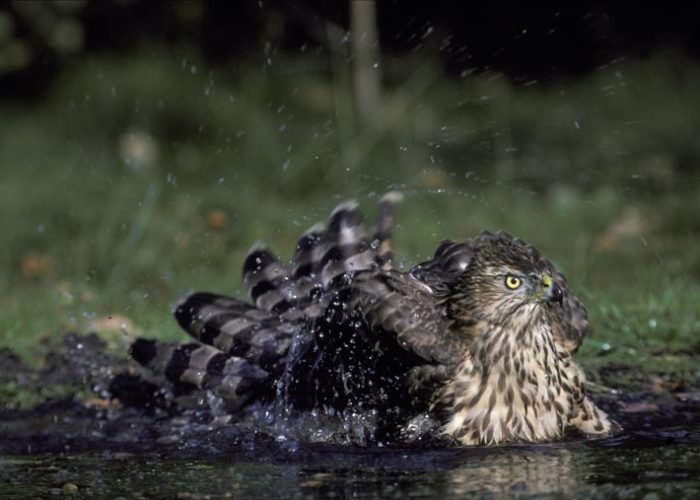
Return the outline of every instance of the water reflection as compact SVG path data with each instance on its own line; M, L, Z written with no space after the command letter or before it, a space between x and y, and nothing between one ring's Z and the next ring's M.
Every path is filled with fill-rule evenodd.
M462 466L449 472L446 478L448 493L456 495L487 492L498 494L517 492L531 494L541 494L576 491L586 475L586 464L576 464L570 451L566 449L542 449L500 453L484 456L480 460L468 461Z
M642 497L650 492L661 497L697 498L700 493L700 447L697 443L647 447L638 440L635 447L615 448L585 442L489 449L449 450L386 450L335 446L315 450L302 447L293 454L281 455L268 445L257 448L253 459L221 454L192 456L190 450L183 454L170 455L159 452L116 452L62 453L16 456L0 455L0 498L23 498L59 495L64 484L74 484L84 496L109 497L206 498L419 498L520 497Z
M410 470L379 467L342 469L304 468L299 475L299 488L303 493L326 498L335 496L342 498L427 496L458 497L480 494L492 494L498 496L513 494L540 495L545 494L557 494L579 490L584 486L586 477L589 472L587 464L576 463L573 453L569 449L544 447L516 448L497 450L478 449L461 455L458 466L453 468L438 464L433 468Z

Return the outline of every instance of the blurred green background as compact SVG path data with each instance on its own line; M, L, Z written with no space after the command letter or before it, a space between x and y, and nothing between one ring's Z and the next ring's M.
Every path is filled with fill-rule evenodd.
M603 54L577 65L577 53L562 52L571 67L549 69L547 48L532 45L532 69L474 46L475 60L440 57L463 53L454 44L455 28L443 23L402 25L423 41L418 46L402 41L385 50L383 30L397 30L379 10L379 39L363 49L353 42L352 8L346 2L317 13L309 35L284 28L298 22L288 2L247 3L242 16L212 20L211 2L7 2L0 5L0 343L37 362L52 339L67 331L97 331L123 353L133 335L184 338L169 314L173 302L191 288L241 296L240 269L246 251L259 240L289 259L297 237L344 199L357 199L372 218L379 195L394 188L405 193L395 234L399 266L406 269L430 255L441 239L470 237L483 229L504 229L534 244L563 270L589 308L593 329L580 357L594 378L614 366L616 376L635 378L643 366L644 382L680 390L700 380L700 230L698 184L700 177L700 63L682 44L653 43L639 54L625 46L617 52L613 33L603 38ZM366 96L356 85L366 48L370 63L364 69L379 85L369 110L359 111ZM243 25L250 14L254 28L242 40L219 39L217 33ZM156 26L138 20L140 12L148 19L167 19ZM505 38L506 52L521 42L514 36ZM312 10L315 2L299 2Z

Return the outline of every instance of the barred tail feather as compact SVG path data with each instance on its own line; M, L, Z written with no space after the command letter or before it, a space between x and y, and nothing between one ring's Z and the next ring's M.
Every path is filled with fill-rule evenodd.
M179 301L174 310L174 316L181 327L194 338L199 341L216 347L225 352L233 350L236 346L236 336L244 329L269 317L268 313L236 299L210 293L199 292L186 295Z
M297 325L293 323L283 322L277 317L268 312L232 298L201 292L185 296L175 308L175 317L182 328L199 341L212 346L229 355L242 357L267 369L272 369L285 355Z
M326 225L318 224L306 231L298 242L291 265L284 265L272 252L257 244L249 251L243 266L243 282L252 304L229 297L208 293L190 293L179 301L174 310L176 321L198 342L180 345L160 343L139 339L132 346L132 357L156 377L169 382L178 390L213 389L226 399L240 405L261 389L260 383L280 374L294 335L304 327L305 322L322 315L337 284L346 277L354 277L359 272L381 268L390 269L392 260L391 233L396 203L402 198L396 193L389 193L381 199L379 216L373 237L375 241L370 242L363 218L355 202L342 203L332 213Z
M176 395L186 393L194 389L210 390L224 399L230 408L239 408L252 398L265 391L266 382L269 378L269 373L245 359L227 355L212 346L194 343L182 344L161 343L153 340L137 339L131 347L131 356L153 376L165 379L173 385Z
M373 268L374 262L374 253L369 244L363 218L355 201L338 206L332 213L327 231L326 246L321 262L323 267L321 273L321 282L324 288L340 276L350 273Z
M298 242L294 256L292 277L298 285L297 290L299 296L308 298L315 289L328 289L339 277L377 268L390 269L393 257L393 251L391 243L391 232L394 221L395 206L401 199L401 194L391 191L380 200L380 212L372 242L369 240L363 217L356 202L347 202L340 205L332 212L327 226L317 224L304 233Z
M290 276L290 270L278 260L275 255L263 247L256 245L249 252L244 262L243 269L243 279L249 296L258 308L280 314L294 307L293 292L293 283Z
M396 205L403 199L403 195L399 192L393 191L385 194L381 199L379 206L380 210L373 241L371 247L376 248L376 255L375 259L377 263L382 270L390 270L393 266L393 247L391 238L395 219Z

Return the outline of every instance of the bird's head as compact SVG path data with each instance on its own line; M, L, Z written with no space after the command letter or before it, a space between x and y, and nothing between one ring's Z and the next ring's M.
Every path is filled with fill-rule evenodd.
M505 233L492 234L484 233L476 241L473 256L454 286L454 302L451 306L452 311L463 318L469 318L470 322L479 322L506 327L512 330L519 330L534 320L555 317L561 308L566 294L566 282L549 261L543 258L535 248Z

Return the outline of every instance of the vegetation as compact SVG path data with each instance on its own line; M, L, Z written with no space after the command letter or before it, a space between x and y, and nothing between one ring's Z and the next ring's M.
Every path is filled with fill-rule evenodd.
M594 330L579 356L595 377L614 365L666 376L661 382L675 388L699 384L700 287L698 166L700 162L700 110L694 105L700 70L677 54L661 54L647 61L618 61L581 80L516 86L497 73L448 78L430 64L418 61L385 62L387 88L370 126L355 125L349 79L341 64L329 66L310 56L272 61L263 68L252 62L212 69L191 56L153 49L125 59L102 54L69 68L38 102L0 102L0 310L0 343L40 364L47 339L63 332L96 330L124 355L129 339L136 335L183 338L168 311L187 288L241 294L240 267L247 249L258 239L288 257L300 232L325 217L338 202L355 197L372 217L378 195L395 188L405 192L396 237L401 266L408 267L429 255L441 239L473 235L482 229L505 229L535 244L563 269L589 308Z

